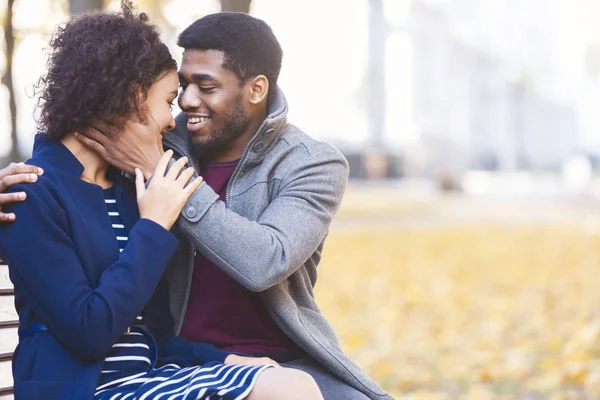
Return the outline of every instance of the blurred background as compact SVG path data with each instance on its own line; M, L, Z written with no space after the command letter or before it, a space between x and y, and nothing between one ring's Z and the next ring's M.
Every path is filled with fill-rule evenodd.
M285 52L280 84L290 104L289 120L314 137L337 146L351 164L351 183L325 248L317 290L318 303L336 328L346 352L398 399L600 399L600 157L600 0L165 0L137 0L138 6L150 15L178 60L182 52L176 45L177 34L198 17L223 10L245 11L270 23ZM0 59L0 166L29 157L35 130L33 86L46 67L44 48L53 30L73 13L100 7L118 10L118 1L0 0L4 47Z

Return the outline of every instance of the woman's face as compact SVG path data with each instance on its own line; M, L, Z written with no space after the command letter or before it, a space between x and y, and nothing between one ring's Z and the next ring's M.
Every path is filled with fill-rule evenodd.
M147 93L146 104L152 116L158 124L161 130L161 135L164 135L167 131L175 128L175 122L171 112L172 105L178 94L179 81L177 71L171 70L153 83Z

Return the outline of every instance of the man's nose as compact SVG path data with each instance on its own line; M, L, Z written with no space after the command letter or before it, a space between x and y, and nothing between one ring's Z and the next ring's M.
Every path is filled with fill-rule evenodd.
M198 108L202 105L202 101L199 95L199 90L193 86L196 85L189 85L180 95L178 103L179 103L180 108L184 111Z

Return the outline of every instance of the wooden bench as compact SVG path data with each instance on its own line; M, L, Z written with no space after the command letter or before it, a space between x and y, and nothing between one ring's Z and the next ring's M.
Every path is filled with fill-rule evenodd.
M17 328L18 326L18 317L14 305L14 294L11 281L10 283L8 268L0 258L0 400L12 398L13 394L11 364L13 352L18 342Z

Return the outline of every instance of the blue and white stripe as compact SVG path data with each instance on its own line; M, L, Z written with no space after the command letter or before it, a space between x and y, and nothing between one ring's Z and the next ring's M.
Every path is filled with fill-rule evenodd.
M122 252L125 247L127 243L128 237L128 233L124 225L118 210L114 188L104 189L105 203L109 217L112 227L115 232L116 237L119 247L119 251Z
M216 363L211 363L206 365L182 368L172 363L145 373L132 373L128 379L122 379L98 387L95 398L97 400L137 399L135 400L159 399L170 400L215 399L240 400L246 398L253 388L260 373L273 365L257 366L227 365Z

